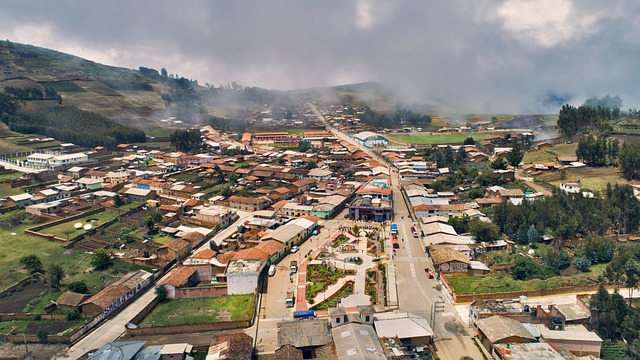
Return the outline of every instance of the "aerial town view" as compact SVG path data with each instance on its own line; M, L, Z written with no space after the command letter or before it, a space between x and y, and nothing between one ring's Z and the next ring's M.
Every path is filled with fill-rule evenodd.
M640 359L640 121L637 62L640 3L514 0L479 2L411 2L407 1L283 2L48 2L38 0L3 4L0 19L0 113L0 359L178 360L331 359L509 360Z

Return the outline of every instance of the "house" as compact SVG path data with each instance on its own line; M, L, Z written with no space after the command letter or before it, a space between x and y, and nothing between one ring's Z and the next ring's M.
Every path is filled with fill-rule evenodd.
M320 181L327 180L333 176L333 172L332 171L319 168L315 168L310 170L307 176L319 182Z
M379 338L398 338L403 345L411 347L432 345L434 333L427 320L416 315L404 312L388 312L386 313L376 313L374 316L374 327Z
M510 360L524 360L528 359L545 360L565 360L565 358L559 353L548 343L511 343L501 344L503 343L494 345L492 354L495 359Z
M97 190L102 188L102 184L103 182L102 178L82 177L77 180L76 181L77 186L82 189L93 190Z
M492 353L495 344L518 343L536 342L535 336L521 323L515 320L505 317L496 315L494 316L478 320L475 324L478 331L478 336L483 346Z
M319 358L317 353L323 346L332 345L332 339L330 326L328 321L324 320L307 320L301 321L278 322L277 327L277 339L275 359L284 359L293 358L283 356L282 352L289 353L296 353L301 355L300 359L314 359ZM335 360L335 357L330 358Z
M285 248L284 244L274 240L264 240L254 247L254 248L262 252L267 254L269 256L268 261L269 264L277 262L279 259L285 255Z
M157 285L164 286L167 291L167 298L171 299L175 298L176 289L182 287L192 287L197 285L198 281L198 275L195 267L188 266L183 266L174 270L163 280Z
M227 295L242 294L254 294L257 290L260 274L266 263L266 257L260 258L255 258L251 255L247 255L234 258L228 262L225 274L227 281ZM260 251L256 250L258 252L264 254Z
M577 357L588 356L592 356L596 358L600 358L600 353L603 340L594 332L588 331L584 325L565 325L563 330L552 330L542 324L535 324L542 338L546 342L559 351L566 351Z
M416 215L416 217L420 218L436 216L444 216L448 217L452 216L456 217L460 217L464 216L464 212L468 207L464 204L419 204L412 207Z
M247 334L241 333L236 334L220 335L213 336L207 352L206 360L251 360L253 352L253 338Z
M568 183L561 183L560 188L560 190L568 194L580 194L582 190L582 184L579 182L570 182Z
M298 245L308 238L317 225L314 222L304 218L299 218L269 232L264 236L262 237L262 241L269 240L276 240L284 245L286 251L290 250L293 245Z
M129 188L124 193L127 198L132 202L147 202L147 200L152 200L156 198L156 194L153 190L137 188Z
M22 193L24 194L13 195L8 197L15 205L19 209L23 209L27 206L32 204L32 200L33 196L32 195L27 193Z
M145 341L120 341L116 342L111 342L104 345L90 355L89 354L88 360L101 360L105 359L116 360L133 360L145 345Z
M446 248L442 248L440 249L431 249L431 256L433 260L434 265L438 268L439 272L465 272L469 269L470 262L469 258L464 254L458 251L452 249Z
M54 201L50 202L36 204L25 206L25 211L32 214L36 215L53 214L57 214L61 211L61 207L62 203L59 201ZM64 203L67 203L66 199Z
M175 238L170 241L166 244L157 249L158 258L166 261L179 260L183 258L190 252L191 248L191 244L184 240L179 238Z
M373 221L380 222L391 221L393 214L393 209L391 199L385 198L372 198L367 195L363 196L358 196L350 203L348 216L350 220Z
M271 202L266 198L261 197L257 198L253 198L237 196L234 195L229 198L229 206L236 209L251 211L264 210L268 208Z
M493 207L497 205L501 204L502 200L500 197L490 197L488 198L476 198L475 201L478 205L479 207L484 208Z
M76 309L80 308L80 304L87 300L91 295L89 294L85 294L68 291L66 291L57 298L56 303L58 308L64 311Z
M186 343L176 343L172 344L168 344L162 345L156 355L160 355L159 360L182 360L193 359L193 345Z

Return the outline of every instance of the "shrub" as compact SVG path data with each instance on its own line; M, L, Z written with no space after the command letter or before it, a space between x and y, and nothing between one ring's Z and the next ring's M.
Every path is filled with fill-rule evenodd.
M72 309L66 312L66 320L69 321L74 321L80 319L80 311L76 308L77 309Z
M583 272L588 272L591 265L592 264L590 260L586 257L582 256L575 259L575 265L577 269Z
M48 336L48 332L46 330L42 329L38 329L36 333L36 336L42 341L46 340L47 336Z

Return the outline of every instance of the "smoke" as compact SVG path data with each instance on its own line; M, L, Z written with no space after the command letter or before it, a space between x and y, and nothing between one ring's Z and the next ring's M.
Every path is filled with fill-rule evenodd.
M606 93L620 95L628 108L639 104L635 89L640 76L635 67L640 54L639 23L636 19L640 3L632 0L614 2L558 0L533 1L525 0L494 0L431 2L366 0L306 2L277 0L271 1L194 1L179 5L173 1L135 2L121 0L88 2L31 0L15 2L4 1L0 21L0 33L11 40L52 48L106 64L134 68L141 66L167 69L173 74L218 85L235 81L245 85L284 90L373 81L382 83L408 103L424 103L441 111L480 112L556 112L562 100L571 102Z

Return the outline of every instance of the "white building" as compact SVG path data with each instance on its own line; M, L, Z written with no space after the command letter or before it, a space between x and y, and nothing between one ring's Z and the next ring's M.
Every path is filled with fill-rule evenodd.
M355 140L359 142L368 147L379 145L386 145L388 142L388 140L382 136L378 134L374 133L370 131L364 131L359 133L354 136Z
M560 188L560 190L568 194L577 194L581 193L582 186L580 183L576 182L571 182L573 183L561 183Z
M262 263L260 259L234 259L229 261L226 271L227 283L227 295L242 294L253 294L257 289L259 276L263 266L267 262Z
M33 164L34 166L47 167L57 167L70 165L88 162L88 157L86 154L82 153L67 154L57 155L37 153L33 153L27 157L27 162Z

